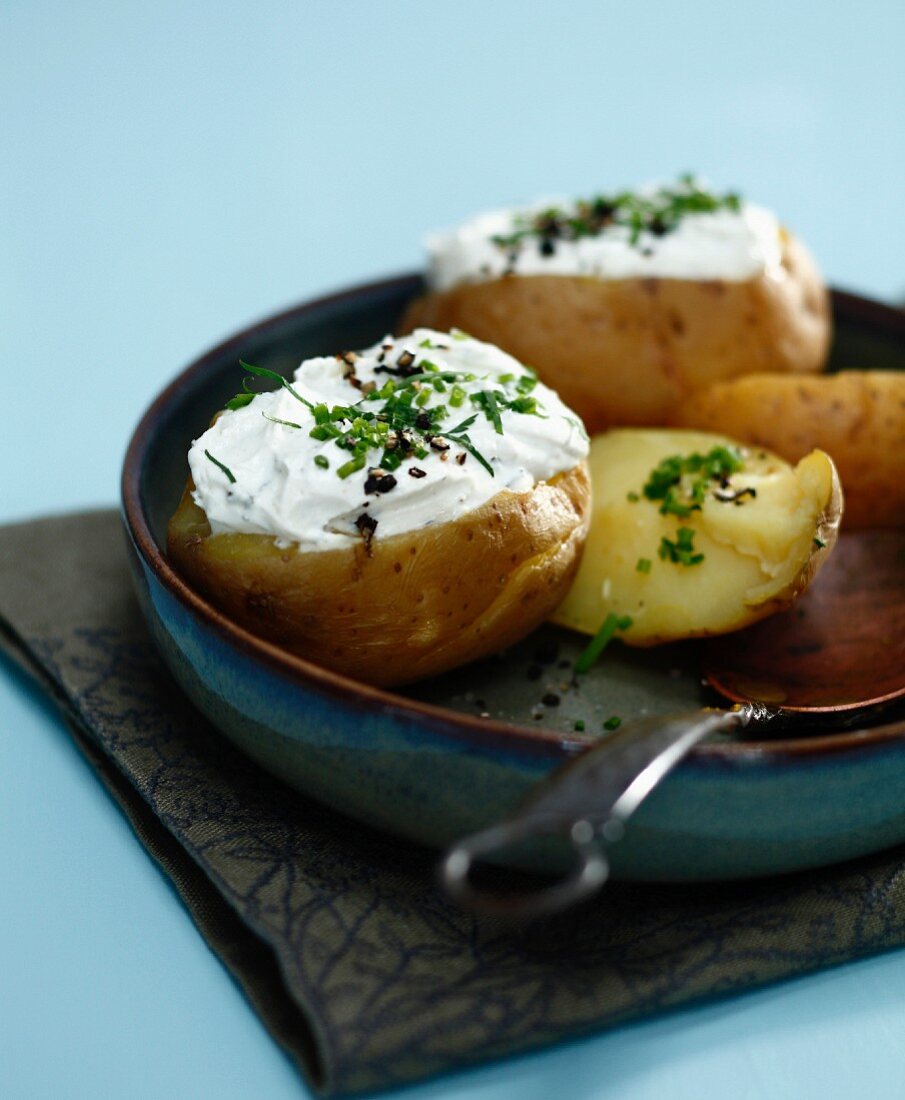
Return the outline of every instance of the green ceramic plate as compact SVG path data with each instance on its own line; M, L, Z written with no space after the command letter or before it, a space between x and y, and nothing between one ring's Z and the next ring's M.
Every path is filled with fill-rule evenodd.
M409 276L355 289L294 309L237 335L189 367L148 409L130 444L123 475L123 500L139 597L160 650L178 680L204 713L249 756L302 791L368 823L440 847L503 816L536 780L604 734L605 720L666 713L713 702L701 684L700 650L692 642L640 652L614 645L578 690L563 690L583 639L548 626L501 655L399 693L381 692L289 656L245 632L208 605L171 570L163 555L165 528L185 482L187 447L236 388L239 357L288 374L303 357L365 345L394 329L405 304L421 287L420 277ZM612 855L617 876L662 880L735 878L830 863L905 840L905 723L887 721L870 729L759 743L724 740L699 746L643 805ZM905 315L876 303L836 292L833 368L905 368Z

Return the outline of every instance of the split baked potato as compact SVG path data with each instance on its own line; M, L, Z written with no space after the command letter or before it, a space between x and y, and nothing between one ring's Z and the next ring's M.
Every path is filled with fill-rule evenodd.
M744 449L725 436L688 431L622 429L592 438L590 459L593 493L591 524L581 566L570 592L551 618L560 625L593 635L611 614L623 622L622 641L640 646L737 630L785 607L805 588L835 544L842 511L842 494L833 462L822 451L813 451L794 467L764 450Z

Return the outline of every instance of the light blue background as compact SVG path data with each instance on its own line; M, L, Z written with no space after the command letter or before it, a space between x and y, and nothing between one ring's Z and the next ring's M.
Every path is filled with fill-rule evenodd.
M778 210L810 245L832 283L889 299L905 298L905 140L905 7L900 2L731 4L693 0L656 4L459 2L59 3L1 0L0 16L0 521L115 500L124 442L147 400L191 357L246 322L326 289L419 266L421 233L489 206L551 193L589 192L693 169ZM20 681L0 675L0 1093L4 1097L298 1097L306 1094L48 710ZM900 953L415 1088L412 1099L641 1098L902 1096L905 1091L905 954Z

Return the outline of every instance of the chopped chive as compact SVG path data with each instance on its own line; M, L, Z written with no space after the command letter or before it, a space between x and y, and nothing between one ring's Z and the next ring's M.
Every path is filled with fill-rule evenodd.
M299 424L271 416L265 412L262 411L262 416L273 423L289 427L295 429L301 429L302 426Z
M819 549L825 548L827 544L825 541L818 537L814 537L813 542L815 547Z
M236 483L236 478L230 469L216 458L206 449L204 452L207 458L225 474L230 484Z
M476 448L467 434L462 434L451 437L453 441L474 457L487 471L493 477L495 477L495 472L491 465L481 453Z
M320 453L314 457L314 464L323 469L329 469L330 464L328 458Z
M573 671L577 674L586 673L595 663L604 649L618 631L626 631L632 624L632 619L628 616L619 617L614 613L609 613L597 633L575 662Z
M257 376L266 378L277 382L289 392L295 398L308 408L313 410L313 404L298 393L288 381L288 380L278 373L269 369L254 366L240 359L240 365L246 370Z
M255 395L252 393L245 392L236 395L226 403L225 408L229 410L234 411L250 404Z
M652 560L645 558L639 558L636 564L636 571L645 574L649 573L652 565Z
M477 419L477 414L473 414L454 427L445 431L447 436L467 430Z
M638 493L633 491L629 491L626 496L627 501L632 502L637 502L641 499Z
M531 396L521 396L507 403L507 408L518 413L526 414L541 415L539 411L541 407L535 397Z
M614 715L606 719L602 724L604 730L611 731L617 729L621 724L622 720L620 716Z
M585 722L580 719L575 721L573 727L575 732L584 732L586 727Z
M499 434L503 434L503 411L543 416L541 404L530 393L538 382L532 368L525 367L523 372L481 377L464 370L448 370L410 350L403 350L394 366L379 366L377 370L393 375L378 387L373 382L361 382L355 404L329 406L324 402L308 402L277 372L240 361L250 376L243 381L244 392L230 402L237 409L249 404L257 393L248 386L257 377L269 379L284 387L311 411L314 423L304 425L311 439L333 443L344 454L334 466L322 455L315 462L322 469L332 468L343 480L368 464L390 475L409 459L424 459L433 451L446 452L452 443L461 450L453 457L461 465L469 455L493 477L495 473L494 465L477 449L467 430L483 416ZM477 409L444 431L452 409L466 407L469 397ZM261 412L268 421L296 430L302 425ZM428 339L420 341L419 348L444 347ZM468 383L493 387L476 391ZM466 333L453 333L460 339L469 339ZM380 400L383 404L375 408L368 402ZM443 396L431 403L434 392ZM353 357L341 356L347 363Z
M365 455L361 454L355 456L337 469L337 476L344 480L353 473L365 467L367 459Z
M398 383L399 389L410 389L425 382L429 382L433 384L438 380L451 383L455 382L463 376L461 371L440 371L433 363L425 362L421 364L425 369L416 373L406 376Z
M661 502L659 510L662 515L673 514L683 519L696 510L700 510L712 481L719 483L713 494L720 501L730 500L740 504L739 494L724 495L723 491L731 474L739 472L745 466L742 454L738 449L720 445L711 449L707 454L693 453L686 455L675 455L662 459L651 472L642 490L648 500Z
M693 566L702 562L705 558L704 553L694 553L694 529L686 527L678 527L676 540L671 540L663 536L658 551L658 555L662 560L686 566Z
M561 240L572 241L599 236L615 226L628 231L629 243L640 247L642 233L658 238L674 231L685 216L717 212L724 209L737 212L741 209L741 197L734 192L718 195L704 190L693 176L683 176L672 186L664 186L651 193L624 192L597 196L572 203L567 207L549 207L540 211L515 214L509 234L495 234L489 239L502 250L517 256L529 240L535 241L542 256L550 256L556 253L556 242Z
M490 390L483 390L471 395L471 400L481 408L487 418L492 424L497 434L503 434L502 422L499 407L497 403L496 394Z

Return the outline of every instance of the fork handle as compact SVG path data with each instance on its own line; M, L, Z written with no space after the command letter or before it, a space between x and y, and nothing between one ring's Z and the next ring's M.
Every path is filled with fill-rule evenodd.
M692 748L710 734L742 727L761 715L759 709L748 705L727 711L703 711L626 723L614 734L562 766L532 788L515 812L504 820L464 838L448 849L439 866L439 878L446 893L462 906L474 912L520 920L556 913L593 895L609 878L608 846L621 838L627 821L643 801ZM470 877L476 863L499 854L516 843L552 835L567 835L574 858L567 877L516 893L504 893L478 888Z

